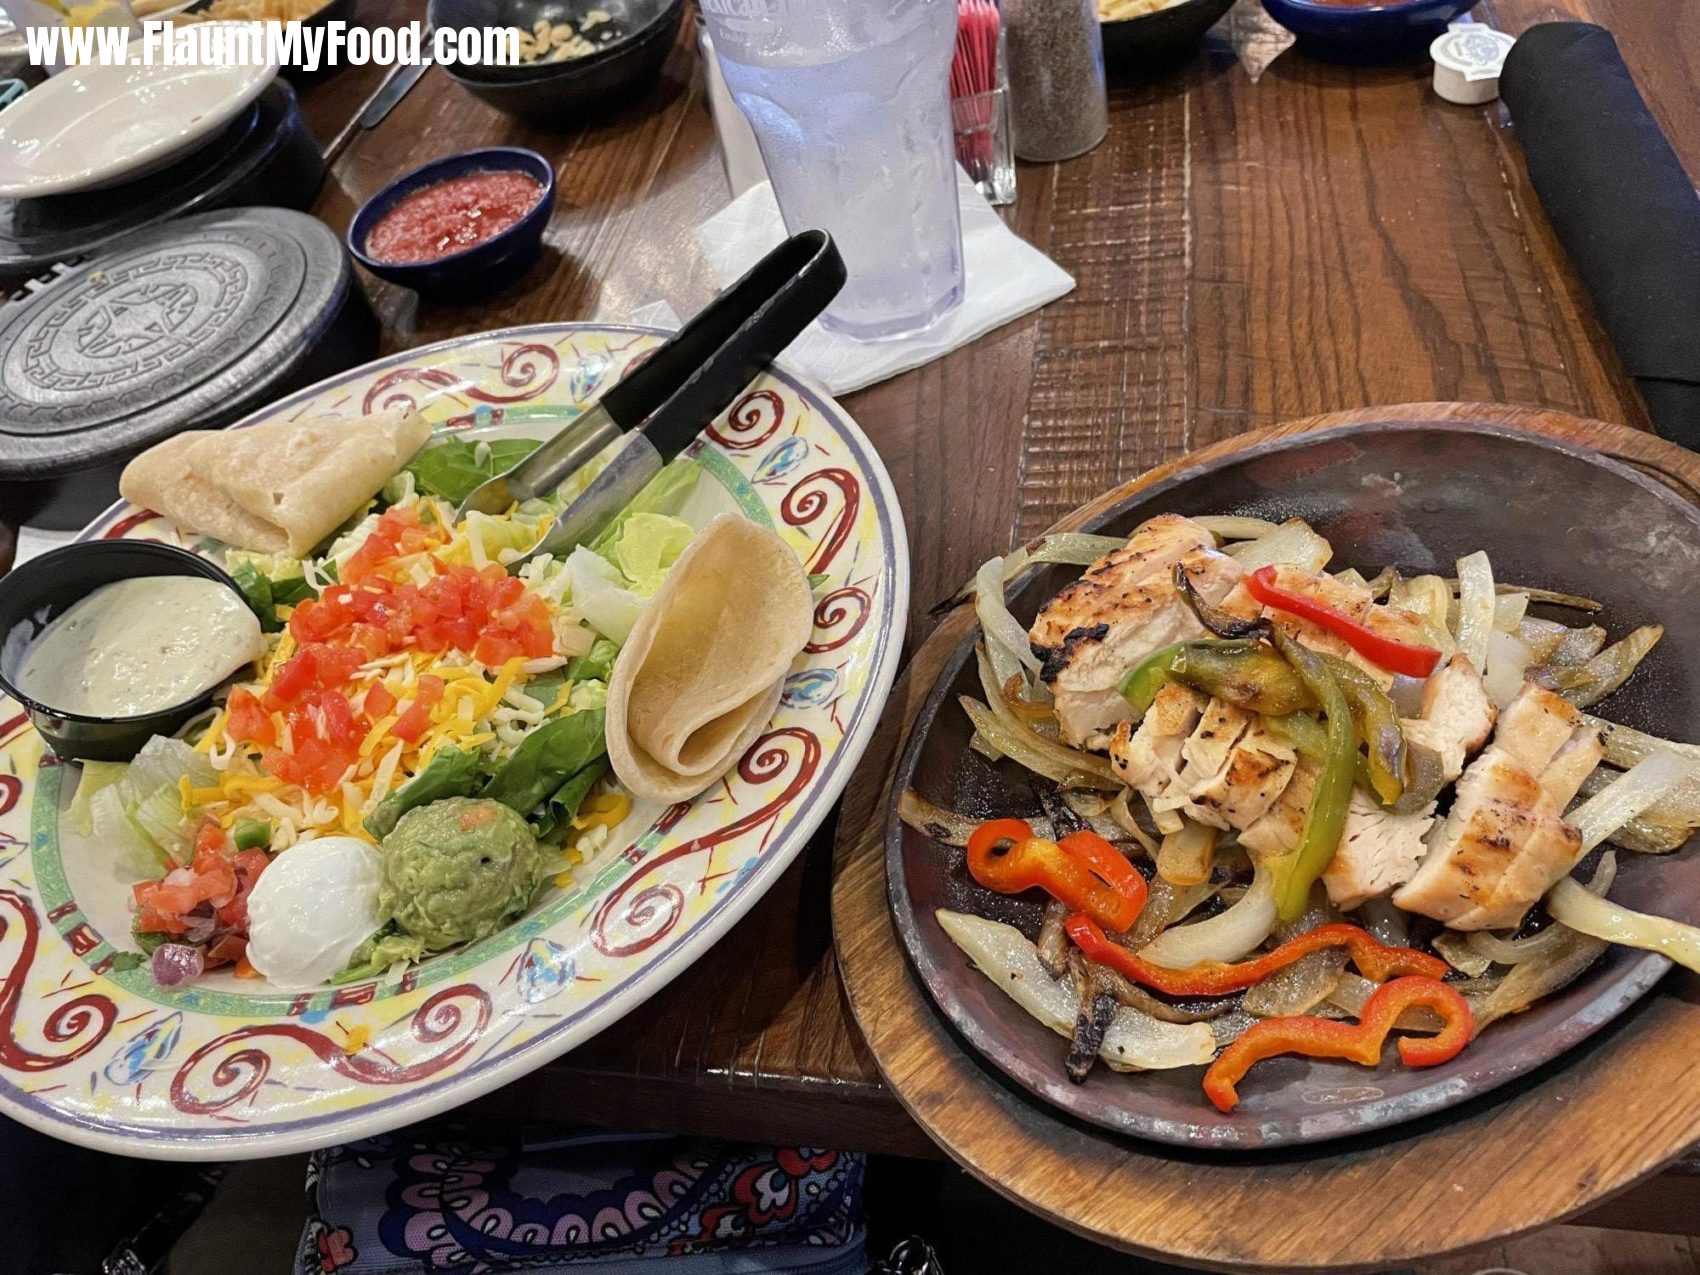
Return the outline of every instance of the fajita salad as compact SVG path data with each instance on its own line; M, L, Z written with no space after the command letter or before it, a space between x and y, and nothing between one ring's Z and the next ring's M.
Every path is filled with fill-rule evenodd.
M771 540L775 587L802 594L806 625L808 586L794 557L771 531L726 514L698 526L681 516L701 475L694 459L676 459L590 543L561 558L539 555L509 573L595 473L586 469L553 497L455 521L454 508L478 483L518 462L536 442L446 440L423 449L320 551L300 557L230 548L225 564L262 624L265 649L216 710L180 738L154 737L130 764L86 764L68 821L146 875L133 886L134 938L159 985L179 985L221 966L287 989L396 973L400 964L491 935L524 913L547 882L567 886L574 868L599 851L632 809L632 787L610 772L623 758L647 753L622 731L616 758L609 758L609 686L621 648L641 625L645 633L669 621L645 613L665 588L727 591L702 576L727 538ZM708 676L718 692L737 671L662 669L682 717L665 724L688 739L693 686ZM644 697L647 659L622 671L620 713ZM705 757L683 792L693 796L737 758ZM731 613L706 616L735 642L748 640ZM781 673L807 637L779 653ZM757 603L769 582L744 582Z
M1663 632L1640 627L1608 645L1599 602L1496 580L1486 551L1459 559L1455 577L1328 569L1333 548L1305 522L1164 515L1147 520L1126 539L1065 534L984 565L973 589L984 635L975 652L985 698L961 697L978 753L1022 766L1035 785L1035 804L1006 818L974 819L905 793L900 817L933 840L962 849L965 871L986 890L1046 898L1036 942L1012 926L963 912L938 911L944 931L1025 1010L1068 1039L1067 1075L1082 1083L1098 1060L1125 1071L1205 1065L1205 1095L1226 1113L1255 1063L1285 1053L1378 1065L1391 1033L1403 1064L1423 1067L1451 1060L1484 1028L1564 988L1613 942L1653 950L1700 970L1700 929L1611 904L1615 851L1669 853L1700 826L1700 747L1653 738L1585 711L1624 684ZM1038 561L1087 566L1024 630L1004 604L1005 582Z

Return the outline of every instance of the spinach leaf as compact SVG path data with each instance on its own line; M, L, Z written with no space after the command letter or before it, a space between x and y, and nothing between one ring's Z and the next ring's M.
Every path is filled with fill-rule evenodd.
M578 683L593 680L607 682L620 647L607 638L598 638L586 655L573 658L566 666L566 679Z
M298 565L291 559L284 564L285 569L295 567L294 573L271 576L249 555L245 555L230 565L230 575L242 592L246 601L259 619L263 631L274 632L282 629L282 621L277 614L278 607L295 605L315 594Z
M608 759L604 757L592 762L573 775L547 799L535 826L538 837L542 840L571 821L590 790L609 770Z
M418 455L408 467L421 493L436 496L457 505L484 481L506 471L541 445L538 440L516 439L489 440L480 444L457 438L450 438L428 447Z
M248 605L258 618L264 632L274 632L281 628L275 609L275 601L271 581L251 563L241 562L231 571L231 577L241 591Z
M402 816L414 808L452 797L471 796L481 781L478 753L452 748L441 748L432 757L428 765L403 787L385 798L364 821L367 831L380 841L392 831Z
M525 737L509 759L499 769L482 795L527 816L589 764L605 755L605 711L598 709L577 712L545 723Z

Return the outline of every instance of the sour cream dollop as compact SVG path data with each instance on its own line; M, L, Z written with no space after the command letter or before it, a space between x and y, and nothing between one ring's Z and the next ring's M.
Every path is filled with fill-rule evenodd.
M282 990L301 990L321 985L345 968L356 949L379 928L380 865L376 848L354 837L332 836L301 843L279 855L263 872L248 899L249 935L247 958L257 971Z
M79 715L109 718L137 716L175 707L214 687L263 653L264 643L258 619L231 587L201 576L154 576L117 581L96 589L57 617L26 649L16 680L18 690L50 708Z

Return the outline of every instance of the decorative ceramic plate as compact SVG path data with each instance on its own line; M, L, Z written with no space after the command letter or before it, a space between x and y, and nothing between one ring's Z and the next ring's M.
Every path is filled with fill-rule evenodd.
M781 371L758 381L691 449L707 473L694 497L775 527L815 578L815 634L794 665L772 724L722 782L693 802L636 814L616 831L608 851L541 895L526 917L498 935L410 968L403 976L290 995L220 973L169 991L114 958L129 945L128 886L100 852L58 821L75 788L77 767L56 762L12 701L0 700L0 1110L46 1133L113 1152L193 1159L269 1156L367 1136L463 1103L554 1058L639 1006L733 926L801 850L847 782L886 699L899 657L908 593L908 559L900 509L880 459L856 426L825 393ZM596 398L661 337L651 329L561 324L491 332L397 355L299 392L246 421L324 415L354 418L386 406L417 406L441 432L544 438ZM144 537L186 543L158 516L120 503L94 522L82 538ZM189 546L216 557L219 545L199 540Z
M1119 536L1160 512L1305 518L1333 544L1335 566L1448 574L1459 555L1485 548L1499 578L1601 599L1604 623L1614 638L1641 624L1663 623L1666 635L1625 686L1594 709L1605 718L1673 739L1700 740L1700 598L1691 587L1700 559L1700 513L1671 489L1597 453L1544 437L1446 420L1352 425L1278 440L1181 469L1107 509L1080 529ZM1614 946L1571 985L1488 1029L1452 1062L1418 1071L1398 1064L1391 1049L1379 1069L1288 1056L1262 1063L1240 1088L1241 1102L1230 1114L1217 1114L1202 1094L1202 1067L1123 1075L1097 1066L1082 1085L1070 1084L1062 1067L1067 1046L970 965L935 920L940 907L992 917L1038 935L1040 905L984 890L966 872L961 851L947 850L898 820L894 798L911 786L939 806L982 817L1036 806L1029 775L1008 762L994 766L969 747L971 728L956 697L981 694L972 656L977 629L948 662L917 718L896 774L886 836L887 879L897 932L935 1003L971 1046L1018 1085L1075 1118L1121 1133L1194 1148L1239 1149L1313 1143L1406 1122L1470 1100L1558 1058L1631 1006L1670 966L1662 955ZM1632 908L1688 919L1700 915L1700 860L1691 849L1664 856L1622 853L1611 897ZM1024 625L1080 568L1049 567L1029 571L1013 585L1009 605ZM1574 623L1576 615L1533 610Z
M103 189L151 174L212 139L264 90L277 73L277 65L181 66L134 64L71 66L28 92L0 118L0 196L23 198Z

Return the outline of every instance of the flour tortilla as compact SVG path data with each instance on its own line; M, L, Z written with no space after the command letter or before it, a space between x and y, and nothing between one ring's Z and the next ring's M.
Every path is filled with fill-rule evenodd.
M142 453L127 465L120 478L120 493L129 503L167 516L183 532L214 537L226 543L264 553L281 554L289 543L282 529L251 514L193 469L188 455L199 442L222 437L211 431L188 431L176 435Z
M730 768L766 728L778 704L784 675L812 632L812 602L807 578L794 553L775 532L728 513L713 520L691 542L639 619L615 663L608 687L606 728L610 759L620 781L638 797L666 804L687 800L709 787Z
M281 531L291 556L302 557L356 512L401 469L430 436L430 425L414 412L394 411L357 421L322 419L294 422L281 420L201 439L187 452L193 469L253 517Z

